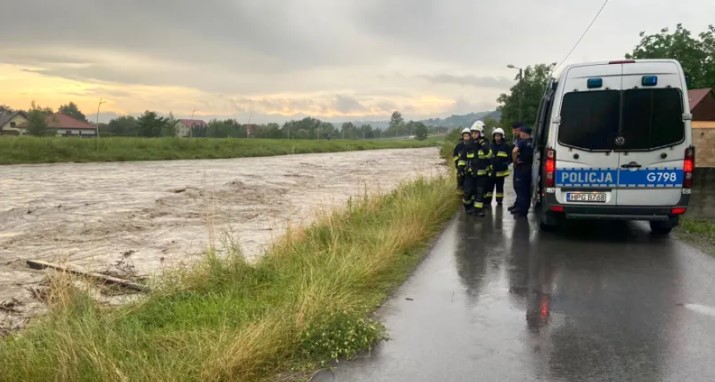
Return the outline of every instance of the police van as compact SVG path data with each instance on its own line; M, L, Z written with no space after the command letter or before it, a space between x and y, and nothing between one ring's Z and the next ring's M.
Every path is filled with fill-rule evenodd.
M540 106L534 137L535 154L533 170L533 205L542 229L551 229L564 219L612 219L649 221L652 232L667 235L678 223L679 216L686 212L692 187L695 156L691 135L691 118L685 76L678 61L663 60L628 60L572 65L565 68L557 80L551 80Z

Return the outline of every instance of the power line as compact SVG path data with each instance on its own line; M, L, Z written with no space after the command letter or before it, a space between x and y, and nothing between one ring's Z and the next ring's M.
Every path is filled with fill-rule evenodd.
M552 73L566 61L575 50L584 38L588 32L594 24L610 0L605 0L604 2L590 23L571 49L568 53L559 63L552 71Z

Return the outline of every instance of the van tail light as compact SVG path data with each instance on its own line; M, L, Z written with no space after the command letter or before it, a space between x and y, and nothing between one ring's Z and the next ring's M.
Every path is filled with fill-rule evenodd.
M671 213L673 215L683 215L686 211L688 209L681 207L675 207L677 208L672 208Z
M546 152L545 171L546 183L546 187L555 187L555 180L556 174L555 176L556 166L556 153L554 149L549 148Z
M683 188L690 189L693 185L693 175L695 164L695 148L691 146L685 150L685 157L683 167L684 175L683 184Z

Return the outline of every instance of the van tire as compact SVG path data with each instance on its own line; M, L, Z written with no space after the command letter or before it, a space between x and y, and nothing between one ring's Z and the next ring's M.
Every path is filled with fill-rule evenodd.
M652 234L659 236L665 236L669 235L673 228L678 225L679 221L678 217L673 217L668 220L664 221L651 221L650 226Z
M543 204L537 208L538 214L537 212L539 226L540 230L546 232L553 232L558 228L559 222L558 218L548 211L544 211Z

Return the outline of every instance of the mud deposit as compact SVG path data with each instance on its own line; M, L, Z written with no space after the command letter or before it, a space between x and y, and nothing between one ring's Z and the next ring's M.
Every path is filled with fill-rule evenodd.
M444 172L437 148L426 148L215 160L196 160L114 163L29 165L0 166L0 332L17 328L31 316L43 310L42 287L48 273L27 268L25 260L32 259L71 264L88 270L132 278L151 277L173 267L189 264L199 258L210 244L222 249L230 242L238 244L246 257L255 258L290 225L305 225L319 211L342 205L350 198L363 194L390 191L402 181L421 175L430 176Z

